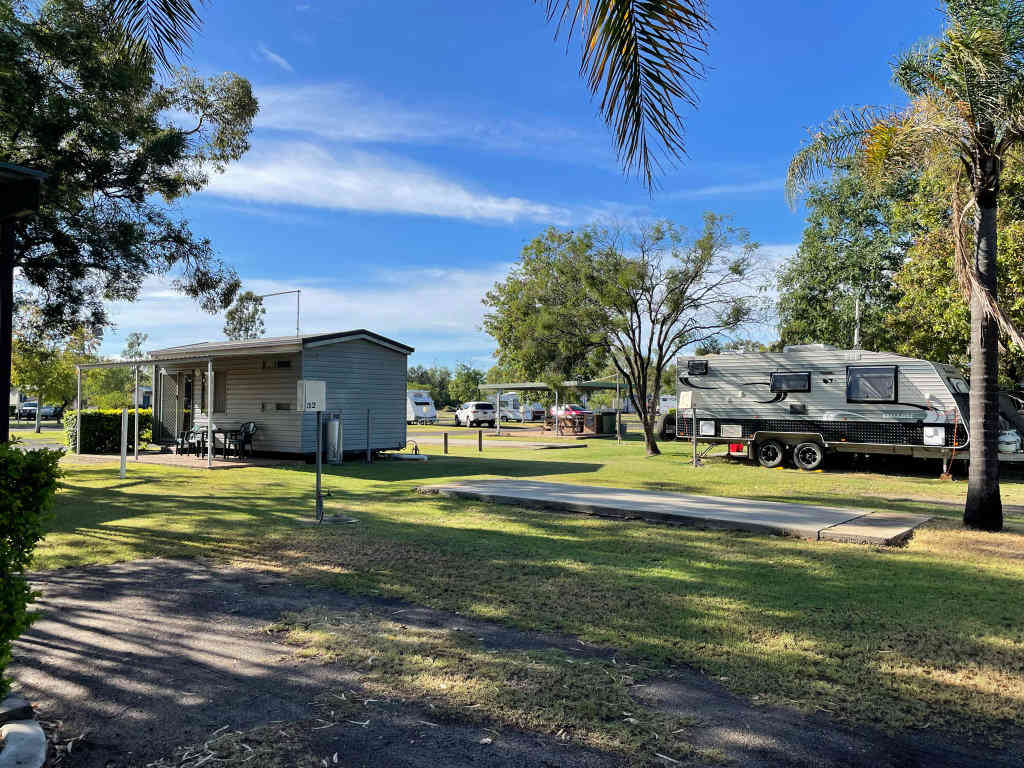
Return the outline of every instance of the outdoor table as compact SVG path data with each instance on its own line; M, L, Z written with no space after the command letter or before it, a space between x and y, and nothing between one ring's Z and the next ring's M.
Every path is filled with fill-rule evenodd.
M237 439L241 429L224 429L215 427L212 431L213 447L214 455L216 451L217 436L221 436L221 441L223 448L223 458L227 460L228 444L228 438L233 436Z

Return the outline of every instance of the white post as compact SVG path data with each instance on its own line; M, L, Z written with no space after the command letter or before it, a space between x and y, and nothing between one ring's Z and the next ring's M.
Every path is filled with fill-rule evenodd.
M696 405L692 410L692 439L693 461L693 467L697 468L699 464L698 455L697 430L698 426Z
M498 388L497 393L497 415L496 419L497 435L500 436L501 434L501 406L502 390Z
M853 347L855 349L860 349L860 326L861 322L860 311L860 295L858 294L855 298L855 311L854 324Z
M35 415L35 426L34 430L36 434L41 433L41 409L43 404L41 395L37 393L36 401L37 403Z
M299 288L296 292L297 299L296 318L296 336L301 338L300 321L300 305L301 291Z
M126 479L126 461L127 451L128 429L128 408L122 408L121 439L120 468L120 479Z
M80 366L76 365L77 383L76 418L76 441L75 454L81 454L81 420L82 398L82 371Z
M207 431L208 447L207 452L208 468L212 468L213 464L213 455L214 449L212 428L213 430L213 418L214 376L212 359L208 359L207 372L208 377L207 384Z
M139 427L139 366L136 365L134 369L134 403L135 409L134 440L134 459L137 463L139 459L139 436L140 432Z

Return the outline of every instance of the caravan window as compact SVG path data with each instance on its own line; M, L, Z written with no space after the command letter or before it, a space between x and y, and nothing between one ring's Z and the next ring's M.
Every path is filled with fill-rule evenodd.
M708 361L704 360L689 360L687 363L687 375L693 376L694 375L707 375L708 371Z
M770 391L774 393L799 392L811 392L811 374L808 372L783 372L770 374Z
M862 367L847 367L847 401L863 403L896 403L898 399L897 380L897 366L862 366Z
M965 379L958 377L952 377L948 379L951 389L955 393L965 394L969 392L969 386Z

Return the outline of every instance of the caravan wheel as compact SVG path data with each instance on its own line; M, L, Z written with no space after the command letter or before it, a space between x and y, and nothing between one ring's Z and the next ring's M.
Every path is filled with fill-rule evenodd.
M823 463L824 457L824 452L821 446L814 442L805 442L799 444L794 448L793 455L794 464L799 468L808 471L812 471L820 468Z
M769 468L775 468L782 464L784 457L784 448L782 444L775 440L768 440L757 445L756 454L758 462L762 467Z

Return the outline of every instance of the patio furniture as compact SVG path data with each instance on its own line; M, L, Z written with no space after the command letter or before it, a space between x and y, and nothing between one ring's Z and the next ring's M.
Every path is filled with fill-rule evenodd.
M194 427L186 431L182 432L176 442L177 453L181 455L189 455L194 454L198 456L202 455L206 445L205 434L205 430Z
M238 430L224 431L222 433L224 456L226 460L230 451L234 452L236 456L240 459L244 457L247 449L251 455L252 449L253 437L256 431L256 423L251 421L242 425Z

